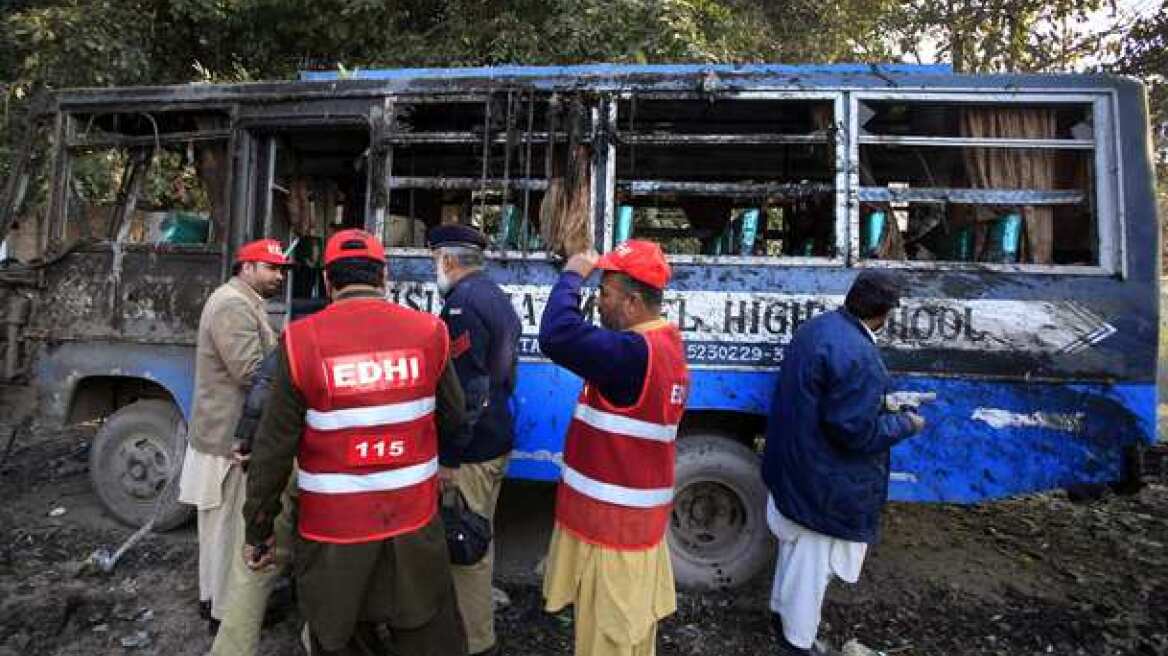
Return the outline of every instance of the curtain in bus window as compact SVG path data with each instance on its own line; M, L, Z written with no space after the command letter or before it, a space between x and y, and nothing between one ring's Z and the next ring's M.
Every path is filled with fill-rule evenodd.
M198 144L195 148L196 153L195 162L197 174L206 188L213 225L213 234L223 236L227 217L227 143L223 141L213 141ZM195 118L196 128L201 131L209 131L225 127L227 122L218 117L200 117Z
M870 257L886 260L905 260L907 256L903 235L900 231L894 211L885 210L885 219L880 239L877 246Z
M591 172L592 152L589 146L582 144L570 144L567 149L557 149L552 159L552 177L540 209L541 217L542 236L550 251L567 257L593 248L591 225Z
M811 108L811 119L814 130L818 132L823 131L829 138L828 142L827 157L828 161L834 161L835 157L835 140L832 136L834 125L834 107L831 105L816 105Z
M973 188L992 189L1025 189L1054 190L1055 160L1054 151L1034 149L969 148L964 151L965 171ZM1056 117L1052 110L1028 108L968 108L961 112L961 130L963 136L977 138L1054 138L1056 134ZM1021 247L1021 261L1040 264L1052 264L1053 242L1053 209L1048 207L1025 206L1021 210L1024 221L1024 238ZM988 224L1008 209L1002 206L990 206L977 210L977 251L982 252L988 231Z

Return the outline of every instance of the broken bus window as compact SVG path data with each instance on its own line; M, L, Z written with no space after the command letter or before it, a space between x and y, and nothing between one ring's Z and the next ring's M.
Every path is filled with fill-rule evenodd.
M694 255L829 257L836 254L834 109L832 100L788 100L717 98L668 99L632 97L621 102L618 109L619 134L616 168L616 240L639 236L660 241L668 253Z
M11 260L27 263L41 256L47 239L48 227L47 223L53 150L53 124L48 120L31 121L20 152L14 152L11 182L4 190L6 197L0 199L4 206L0 208L0 218L8 222L1 232L3 239L0 243L0 261Z
M938 261L1098 266L1099 243L1093 203L1095 199L1093 119L1091 104L1001 104L886 101L868 100L860 103L860 257L881 260Z
M513 91L482 98L464 98L436 102L426 98L398 98L393 105L393 118L386 139L388 169L385 243L392 247L424 247L426 230L442 223L470 224L483 230L500 250L539 251L545 246L539 230L554 163L549 142L567 144L572 127L583 123L583 107L564 98Z
M58 235L64 242L114 240L129 244L204 244L220 239L226 219L226 179L228 131L225 116L179 112L70 115L68 171L64 193L64 220Z

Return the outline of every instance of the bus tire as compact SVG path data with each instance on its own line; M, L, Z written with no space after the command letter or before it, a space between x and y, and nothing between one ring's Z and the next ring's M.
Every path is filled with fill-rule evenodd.
M700 590L727 589L743 585L763 569L775 555L775 546L766 521L766 488L761 478L759 457L749 448L727 437L709 434L698 434L685 437L678 442L676 470L675 498L668 533L671 558L677 582L682 587Z
M90 455L90 478L96 492L106 509L118 520L131 526L142 526L158 511L153 530L163 531L175 528L189 521L193 514L193 507L178 502L178 480L186 447L186 425L178 408L167 399L141 399L121 408L109 416L95 436Z

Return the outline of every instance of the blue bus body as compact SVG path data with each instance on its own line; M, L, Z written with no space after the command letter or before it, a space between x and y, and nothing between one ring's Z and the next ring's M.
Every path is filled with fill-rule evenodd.
M1118 203L1100 220L1121 226L1113 241L1115 264L1100 271L964 268L956 270L904 267L908 301L881 338L898 390L937 393L938 400L922 409L929 425L924 434L893 449L891 496L902 501L971 502L1081 483L1113 481L1121 478L1127 449L1156 441L1156 383L1159 239L1142 88L1134 81L1106 76L954 76L945 67L793 66L595 66L550 68L522 67L429 71L358 71L354 77L408 87L449 84L455 79L480 77L495 89L517 84L556 91L580 85L597 92L689 90L695 77L718 75L721 91L837 91L847 96L868 91L914 96L958 92L991 96L1097 93L1111 105L1110 138L1097 137L1100 147L1113 148ZM840 303L855 273L855 252L833 267L675 261L666 315L682 326L695 382L687 411L767 416L783 344L800 321ZM555 481L564 433L581 382L538 355L539 291L555 281L554 265L503 258L490 261L489 275L509 289L526 328L518 389L513 399L519 439L509 473L515 478ZM403 256L390 265L396 298L407 305L437 312L430 260ZM700 336L678 300L698 293L726 298L719 337ZM305 80L337 79L334 74L306 73ZM984 330L982 323L993 319L998 330Z
M891 498L906 501L967 503L1084 483L1116 481L1122 478L1126 448L1155 441L1157 394L1155 380L1105 381L1036 375L1027 379L1027 371L1041 371L1041 358L1020 364L1014 377L1003 372L1005 361L984 361L985 354L977 354L974 371L952 371L943 354L925 356L931 370L913 372L914 360L893 350L885 350L898 390L937 393L937 401L921 407L929 426L921 436L902 443L892 450ZM538 305L517 297L514 302L526 329L517 391L512 400L518 439L509 473L514 478L557 481L564 434L582 382L574 375L537 356ZM741 346L729 340L723 343L687 342L694 384L686 412L738 413L766 417L778 375L773 369L705 366L694 357L702 350ZM854 271L802 271L777 268L735 283L746 289L795 288L841 299L854 275ZM428 260L397 259L391 265L391 280L416 284L395 284L399 303L436 312L440 300L430 284L433 268ZM1129 361L1119 349L1130 348L1155 362L1155 315L1124 321L1122 303L1113 298L1098 304L1081 301L1087 307L1110 308L1117 334L1145 332L1144 343L1119 344L1109 357L1121 365ZM1001 286L985 285L979 297L1025 302L1066 294L1065 287L1077 286L1075 297L1090 288L1087 281L1068 281L1039 276L1021 294L1017 280ZM506 288L511 284L550 287L557 273L550 267L493 265L489 274ZM673 292L728 290L710 267L694 266L692 270L675 266ZM932 287L925 278L912 278L913 296ZM1150 287L1129 301L1138 305L1155 291ZM1103 286L1093 291L1097 300L1117 292ZM778 334L769 347L782 349Z
M47 323L53 312L34 314L29 375L41 401L41 415L58 421L98 415L119 405L109 386L79 393L86 380L161 390L189 416L192 389L194 332L202 299L227 276L232 249L261 235L292 238L287 228L267 232L263 201L243 174L262 176L264 135L290 139L334 124L370 136L339 157L365 158L372 190L352 192L364 203L366 228L386 230L385 216L405 212L404 189L422 184L401 167L402 158L372 161L428 140L449 145L489 141L472 125L461 131L398 135L391 119L398 105L410 105L415 126L441 118L447 103L463 106L500 97L500 105L579 96L592 132L593 240L601 252L615 245L623 207L690 202L687 194L713 192L681 175L665 181L637 179L626 163L668 141L686 148L743 148L733 210L818 192L824 205L790 201L783 236L772 239L778 253L674 256L664 313L681 327L693 376L686 423L750 443L762 433L784 347L800 323L839 304L859 268L884 266L900 271L906 283L905 301L879 339L898 391L936 392L937 400L921 409L929 424L924 433L897 446L892 453L892 498L923 502L971 502L1075 484L1115 481L1124 474L1125 451L1156 440L1159 232L1143 86L1109 75L954 75L943 65L493 67L302 74L302 81L74 91L59 95L54 110L80 126L114 112L214 110L221 116L220 138L234 151L220 245L73 251L48 270L46 287L66 296L45 306L78 308L95 316L64 327ZM510 295L524 326L517 390L513 398L518 438L509 475L550 482L558 477L563 438L581 381L540 356L537 337L544 298L558 275L558 262L534 248L501 248L489 253L487 271ZM1034 207L1078 208L1052 211L1084 246L1045 262L933 261L871 254L865 231L877 207L911 226L926 216L918 208L980 203L1016 213ZM883 171L915 156L914 148L1050 149L1068 155L1068 183L951 189ZM972 137L935 128L970 107L1047 107L1055 118L1052 137L1026 139ZM430 253L420 244L390 248L390 298L410 307L437 313L440 303ZM749 185L753 162L770 161L767 143L786 144L793 161L827 161L827 169L805 186L798 164L786 185ZM489 164L503 171L492 184L522 205L517 179L526 176L527 190L544 188L524 174L483 162L484 183L454 181L440 188L482 193ZM732 133L696 134L706 107L759 103L734 115L746 127ZM803 130L776 130L759 138L768 112L799 106ZM658 101L692 113L674 123L663 105L651 130L626 128ZM793 243L800 215L830 206L826 227L808 228L805 246ZM186 123L159 137L141 132L125 143L190 143ZM177 252L187 257L162 281L148 277ZM668 178L669 157L644 159ZM982 155L948 154L953 169ZM904 116L918 110L932 119L915 122ZM457 152L441 166L459 167Z

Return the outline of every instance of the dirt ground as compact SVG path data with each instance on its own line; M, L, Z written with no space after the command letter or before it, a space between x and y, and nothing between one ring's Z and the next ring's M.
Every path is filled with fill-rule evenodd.
M1073 503L1061 492L970 507L891 504L886 514L884 541L871 552L859 585L831 588L823 628L834 645L853 638L892 654L1168 654L1168 487L1148 486L1137 494ZM131 532L105 515L91 491L85 465L88 443L85 433L71 433L16 447L0 472L0 656L99 654L160 654L179 656L203 654L210 646L206 625L196 614L196 549L192 527L148 537L108 575L77 575L77 566L95 547L114 547ZM680 611L661 626L659 655L752 655L768 653L772 642L765 606L770 577L761 576L744 591L679 595ZM512 603L499 614L506 655L570 654L571 615L550 616L541 611L538 581L530 567L546 532L528 527L525 545L506 534L500 537L501 583ZM264 633L262 654L297 654L298 618L294 612ZM500 503L514 506L535 495L537 511L519 511L530 525L549 523L550 493L532 495L533 485L511 484ZM49 516L63 506L64 515Z

